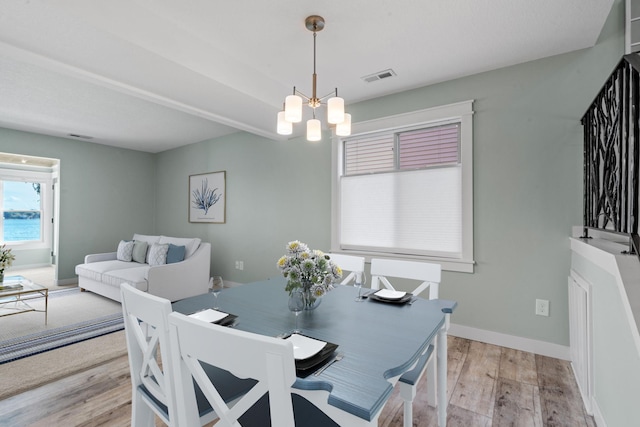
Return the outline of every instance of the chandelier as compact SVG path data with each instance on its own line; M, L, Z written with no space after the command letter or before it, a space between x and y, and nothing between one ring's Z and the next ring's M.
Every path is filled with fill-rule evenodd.
M320 141L322 136L320 120L316 118L316 109L321 106L326 98L327 122L331 125L335 125L336 136L347 136L351 134L351 115L344 112L344 100L337 95L337 88L326 96L317 97L316 85L317 81L316 66L316 34L324 28L325 22L321 16L313 15L306 18L305 25L308 30L313 32L313 60L312 93L310 98L293 87L293 94L286 97L284 105L284 110L279 112L277 116L277 133L281 135L292 135L293 123L302 122L302 108L303 98L312 109L313 115L307 122L307 141Z

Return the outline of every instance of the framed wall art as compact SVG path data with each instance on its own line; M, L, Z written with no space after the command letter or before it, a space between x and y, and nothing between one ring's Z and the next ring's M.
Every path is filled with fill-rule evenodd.
M226 219L226 171L218 171L209 173L193 175L189 175L189 222L200 223L225 223Z

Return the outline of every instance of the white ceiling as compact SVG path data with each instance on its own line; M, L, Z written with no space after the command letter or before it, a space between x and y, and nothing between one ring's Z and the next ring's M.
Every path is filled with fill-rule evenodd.
M317 35L318 95L325 95L337 87L347 105L356 102L447 80L594 46L614 0L354 0L350 1L310 0L237 0L233 1L185 0L0 0L0 126L69 138L69 133L93 137L89 141L154 153L242 130L275 139L283 138L275 134L275 117L293 86L310 96L313 67L313 36L304 26L304 19L311 14L323 15L327 27ZM397 76L367 84L360 78L390 68Z

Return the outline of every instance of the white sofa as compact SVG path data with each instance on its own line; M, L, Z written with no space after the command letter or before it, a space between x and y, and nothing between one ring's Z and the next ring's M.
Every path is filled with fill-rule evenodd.
M207 292L210 273L210 263L211 245L196 238L191 239L134 234L132 242L146 242L148 247L146 255L138 256L138 262L122 256L122 251L86 255L84 263L76 266L75 271L78 276L78 284L81 289L91 291L120 302L120 286L124 281L141 290L174 301ZM149 255L154 244L158 246L173 246L172 250L184 251L184 260L167 264L158 264L158 260L150 261ZM154 253L163 248L154 247Z

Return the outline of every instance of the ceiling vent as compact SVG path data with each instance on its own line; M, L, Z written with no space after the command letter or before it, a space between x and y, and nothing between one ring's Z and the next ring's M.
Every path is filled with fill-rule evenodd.
M71 133L67 135L74 138L87 139L93 139L93 137L91 136L82 135L78 134L73 134Z
M366 76L360 78L366 82L366 83L370 83L376 81L389 78L397 75L396 74L392 69L388 69Z

